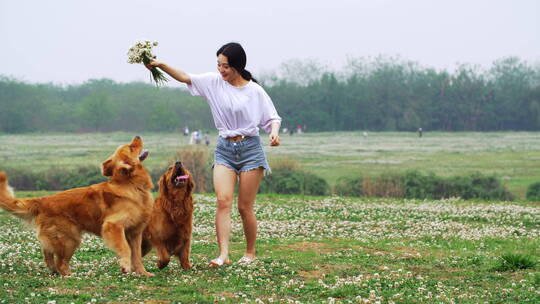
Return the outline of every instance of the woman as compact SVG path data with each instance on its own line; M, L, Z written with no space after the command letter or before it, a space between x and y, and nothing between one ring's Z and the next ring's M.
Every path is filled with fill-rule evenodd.
M229 257L229 242L231 227L230 213L232 208L235 185L239 181L238 200L238 209L242 219L244 233L246 238L246 251L238 263L248 263L254 261L256 252L255 248L257 224L253 207L256 195L265 170L270 170L259 136L259 126L269 133L270 146L280 145L279 131L281 120L269 96L246 69L246 53L239 43L229 43L222 46L217 52L217 68L219 73L208 73L197 75L189 74L158 61L152 61L146 68L158 67L175 79L188 85L191 95L204 97L209 103L216 127L219 132L219 138L215 152L213 172L214 187L217 199L217 207L215 219L216 232L220 255L209 263L212 268L231 263Z

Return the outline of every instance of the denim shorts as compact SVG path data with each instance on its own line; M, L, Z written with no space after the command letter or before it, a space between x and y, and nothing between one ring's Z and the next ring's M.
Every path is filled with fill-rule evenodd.
M262 167L265 171L265 174L269 174L271 170L261 144L260 137L258 136L247 136L243 139L238 141L230 141L220 136L217 143L214 159L214 165L223 165L238 173L248 171Z

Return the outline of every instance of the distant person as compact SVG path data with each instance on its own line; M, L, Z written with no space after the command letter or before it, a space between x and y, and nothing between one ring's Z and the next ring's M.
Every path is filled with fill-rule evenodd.
M195 142L197 145L201 143L202 139L202 134L201 130L197 131L196 132Z
M208 146L210 145L210 138L208 133L205 133L204 137L204 141L207 147Z
M300 134L302 133L302 129L301 125L298 125L297 128L297 133Z
M217 241L219 248L219 256L210 261L209 267L217 267L231 263L229 259L229 242L231 231L231 211L233 204L235 187L238 182L238 208L242 221L246 244L244 255L238 262L243 264L252 262L255 258L256 252L255 248L257 231L257 222L254 210L255 198L265 171L270 169L259 135L260 128L269 133L269 146L279 146L280 142L279 132L281 120L270 97L245 68L247 59L244 49L237 43L226 43L216 52L218 73L189 74L153 59L146 68L158 67L173 78L187 85L189 91L192 95L204 97L209 104L214 121L219 133L219 139L216 145L213 170L214 186L217 200L215 221Z
M366 138L368 135L368 133L364 131L363 134L364 137Z
M418 136L421 137L422 137L422 135L423 131L421 127L419 128L418 129Z
M190 145L196 144L197 142L198 133L197 131L193 131L191 134L189 142Z
M183 131L183 135L186 136L188 136L190 134L188 126L185 126Z
M289 134L291 137L294 133L292 126L289 130Z
M289 133L288 132L288 128L286 127L282 129L282 133L285 134Z

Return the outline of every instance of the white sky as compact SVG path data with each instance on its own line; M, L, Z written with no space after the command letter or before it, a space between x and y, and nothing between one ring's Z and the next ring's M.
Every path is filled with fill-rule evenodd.
M31 82L48 82L67 84L80 83L92 78L109 78L121 82L137 80L148 81L148 71L141 66L127 64L126 50L138 39L149 39L161 43L155 50L159 59L188 72L197 73L215 71L215 52L224 43L234 41L242 43L248 55L248 69L257 74L278 69L281 63L293 59L315 59L340 71L348 57L373 57L383 54L416 61L423 65L443 69L452 69L459 63L473 63L488 67L496 59L507 56L517 56L530 62L540 62L540 0L397 0L393 1L377 0L368 1L354 0L245 0L213 1L207 0L177 1L153 0L147 1L83 0L0 0L0 74Z

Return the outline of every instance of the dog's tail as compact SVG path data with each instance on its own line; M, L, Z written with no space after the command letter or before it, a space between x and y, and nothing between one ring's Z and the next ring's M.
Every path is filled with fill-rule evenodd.
M31 199L30 200L26 199L15 199L13 189L9 186L7 177L6 172L0 171L0 207L18 217L29 221L33 219L37 213L37 202Z

